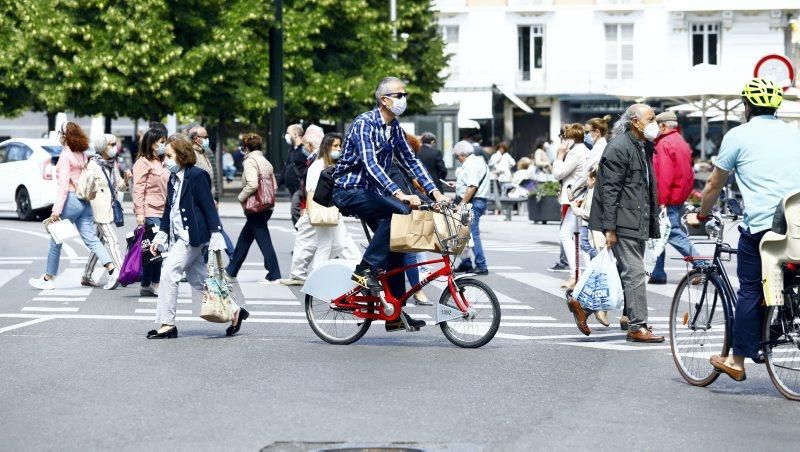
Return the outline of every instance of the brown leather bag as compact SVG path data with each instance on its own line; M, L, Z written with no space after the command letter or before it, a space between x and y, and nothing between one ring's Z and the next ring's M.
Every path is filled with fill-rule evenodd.
M256 190L244 203L244 213L249 214L263 212L274 208L275 202L275 195L276 185L274 175L269 178L264 174L261 173L260 166L259 169L259 175L258 186Z

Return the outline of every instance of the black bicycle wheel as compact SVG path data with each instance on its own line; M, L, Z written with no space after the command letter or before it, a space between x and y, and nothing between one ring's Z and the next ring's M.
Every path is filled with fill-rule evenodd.
M491 341L499 329L501 316L499 301L491 288L479 280L468 278L458 279L456 283L463 296L471 305L471 311L460 318L440 323L440 327L445 337L455 345L466 348L478 348ZM457 310L458 308L450 292L446 287L440 298L439 303Z
M768 372L773 383L782 395L788 399L800 402L800 286L790 286L787 290L784 300L784 305L770 307L765 314L762 330L762 347Z
M726 304L723 299L726 295L717 275L708 276L703 270L695 269L686 274L678 285L670 308L670 343L673 359L680 373L686 381L695 386L707 386L718 378L719 374L710 363L709 358L713 355L727 356L730 346L729 333L730 329Z
M324 301L306 294L305 301L305 310L307 319L311 328L318 337L328 343L339 345L346 345L357 341L367 332L371 324L371 320L359 318L350 310L345 310L333 307L329 301Z

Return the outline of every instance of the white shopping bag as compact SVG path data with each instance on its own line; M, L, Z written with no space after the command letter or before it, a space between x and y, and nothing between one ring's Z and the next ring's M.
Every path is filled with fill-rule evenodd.
M621 282L616 265L616 260L608 248L603 248L589 264L577 283L573 291L573 296L585 310L591 311L604 310L617 310L622 309L624 302L624 296Z
M48 218L45 222L45 227L53 239L57 244L61 244L68 239L79 236L79 233L75 225L69 219L64 219L52 222Z
M644 259L645 269L647 276L652 276L652 272L654 269L658 258L665 250L671 230L671 224L667 215L666 207L662 209L659 215L659 222L660 238L656 239L650 239L646 241L646 245Z

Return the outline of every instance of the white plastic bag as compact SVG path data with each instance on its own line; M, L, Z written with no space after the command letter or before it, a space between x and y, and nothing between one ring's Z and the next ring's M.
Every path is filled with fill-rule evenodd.
M617 310L622 309L624 302L624 296L621 282L616 265L616 259L607 247L600 250L597 255L589 264L577 283L573 291L573 296L586 311L609 310Z
M671 230L671 224L667 214L666 208L663 208L659 215L659 222L660 238L656 239L647 239L644 258L645 269L648 276L652 276L652 272L654 269L658 258L664 251L668 242L669 237Z

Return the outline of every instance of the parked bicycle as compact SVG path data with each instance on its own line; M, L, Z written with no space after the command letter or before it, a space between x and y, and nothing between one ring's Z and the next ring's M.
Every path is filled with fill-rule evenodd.
M371 294L365 289L352 283L350 278L356 263L337 259L329 261L312 272L302 290L305 294L305 311L309 324L316 335L326 342L333 344L349 344L355 342L365 335L373 321L395 321L400 317L403 321L407 331L413 331L400 314L404 303L419 290L436 280L446 282L446 286L434 307L434 320L448 340L458 346L468 348L479 348L491 341L499 328L501 316L500 306L496 295L488 285L468 274L455 277L453 273L453 258L469 239L469 234L461 233L462 227L469 227L473 218L470 206L463 206L459 211L453 205L425 204L419 210L435 210L449 220L438 223L434 230L441 249L441 258L418 263L380 273L378 277L383 288L384 298ZM442 265L403 294L392 294L388 281L392 276L403 274L408 268Z
M709 264L690 270L679 282L671 304L669 334L673 359L680 373L686 381L695 386L707 386L716 380L720 375L708 360L713 355L728 356L732 342L732 329L736 304L736 294L724 265L737 251L724 241L724 224L722 215L716 213L706 225L707 234L713 241L704 243L715 245L713 256L691 256L684 259L688 262L703 260ZM800 400L800 271L794 263L784 263L781 268L784 274L783 295L783 305L769 307L763 320L760 362L766 363L769 375L773 383L782 395L791 400ZM726 216L735 220L737 216Z

